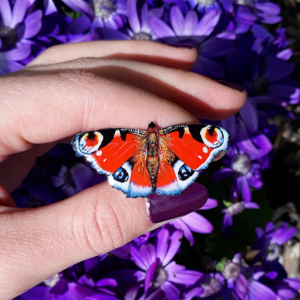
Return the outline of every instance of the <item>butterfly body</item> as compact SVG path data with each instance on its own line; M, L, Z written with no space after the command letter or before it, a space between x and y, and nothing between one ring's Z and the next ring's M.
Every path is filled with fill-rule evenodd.
M77 156L84 156L100 174L106 174L111 185L125 193L127 197L145 197L153 193L164 195L176 195L181 194L183 190L196 180L200 170L207 168L213 157L221 151L227 151L230 135L226 130L220 127L209 125L177 125L159 129L155 123L151 122L146 130L117 128L92 131L77 134L71 143Z

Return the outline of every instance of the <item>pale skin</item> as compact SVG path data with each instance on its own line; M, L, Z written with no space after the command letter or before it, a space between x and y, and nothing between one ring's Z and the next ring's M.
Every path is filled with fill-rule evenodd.
M69 142L76 133L97 129L122 127L146 129L149 123L154 121L161 127L177 124L198 123L197 118L221 120L229 117L238 111L245 103L246 95L203 76L189 72L197 58L196 49L175 48L152 42L126 41L99 41L87 43L63 45L49 49L21 71L0 77L0 217L0 299L11 299L56 273L78 262L112 250L129 242L136 237L162 225L149 222L144 198L128 199L122 192L111 188L108 183L101 183L61 202L39 208L27 209L17 208L9 193L20 184L34 164L36 157L44 153L60 142Z

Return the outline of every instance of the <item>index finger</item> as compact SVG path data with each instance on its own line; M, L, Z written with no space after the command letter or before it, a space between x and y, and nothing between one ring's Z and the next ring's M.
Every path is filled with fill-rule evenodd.
M0 78L0 87L1 91L0 100L1 109L0 116L0 129L2 133L0 140L0 161L10 154L27 150L34 144L48 143L85 131L101 128L119 127L130 128L146 128L151 121L156 121L162 128L177 123L184 123L199 122L192 115L173 103L127 84L98 76L90 72L67 70L50 74L34 74L19 72Z

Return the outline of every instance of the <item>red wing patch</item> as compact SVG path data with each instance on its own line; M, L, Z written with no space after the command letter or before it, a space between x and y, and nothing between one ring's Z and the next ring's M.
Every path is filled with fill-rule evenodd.
M166 162L167 161L162 160L160 163L159 169L157 177L156 193L162 195L169 195L174 193L180 193L179 189L178 180L174 171L171 165Z
M212 151L208 146L203 143L201 143L194 139L192 135L186 130L182 138L179 138L179 131L175 131L170 134L170 148L176 155L176 156L192 169L197 170L206 162Z
M120 135L116 134L113 139L109 144L95 152L92 156L97 164L101 167L101 169L112 174L140 149L141 140L136 136L132 134L127 134L125 142L122 140Z
M152 187L149 174L146 165L146 161L144 160L138 160L140 161L136 161L132 169L130 181L130 197L145 197L150 194L152 193Z
M99 173L110 174L116 171L128 160L144 147L145 142L144 131L138 131L138 135L131 131L124 129L108 129L106 130L96 131L79 134L73 139L72 144L77 156L85 156L86 158Z

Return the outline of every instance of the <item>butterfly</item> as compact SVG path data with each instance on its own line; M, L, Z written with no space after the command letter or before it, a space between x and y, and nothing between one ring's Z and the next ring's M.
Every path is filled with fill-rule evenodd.
M161 128L151 121L147 130L116 128L91 131L77 134L72 141L72 146L77 156L84 156L100 174L106 174L111 185L125 193L128 198L145 197L153 193L161 195L178 195L197 179L200 170L206 169L215 156L221 151L228 151L230 137L230 133L221 127L210 125L177 125Z

